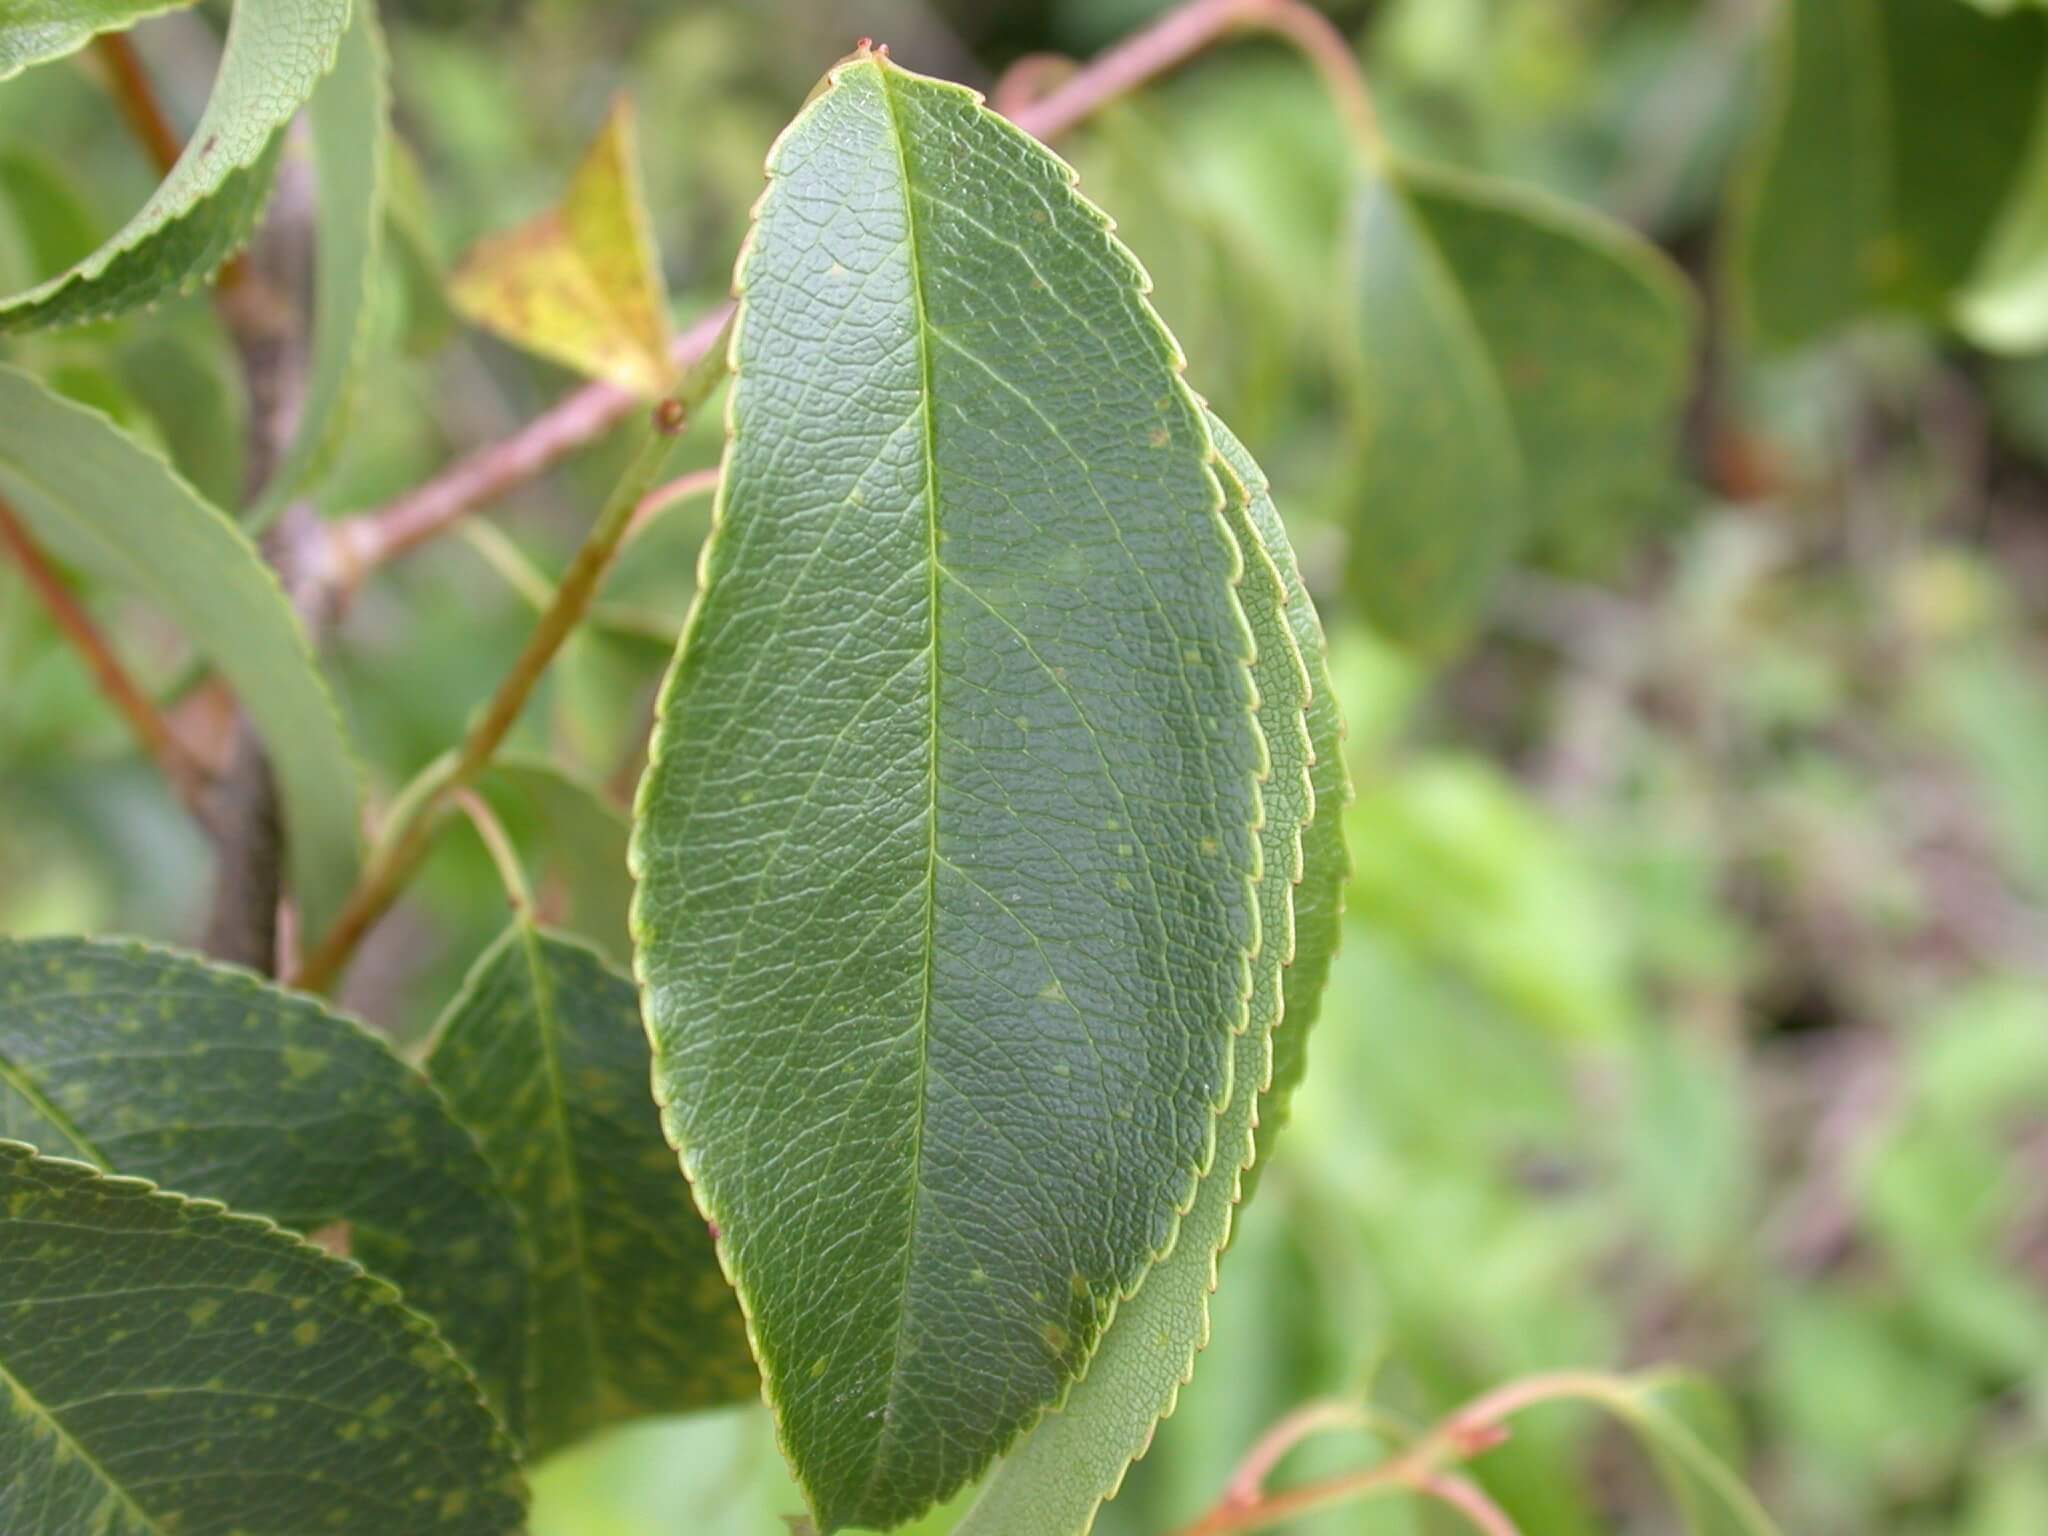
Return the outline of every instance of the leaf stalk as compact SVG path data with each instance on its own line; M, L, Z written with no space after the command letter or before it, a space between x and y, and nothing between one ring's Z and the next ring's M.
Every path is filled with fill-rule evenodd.
M691 410L707 398L724 374L724 327L718 339L706 348L648 419L636 452L572 560L523 649L446 766L394 811L394 820L330 931L312 948L293 979L295 985L316 992L330 989L366 934L389 909L427 853L440 826L493 758L563 643L585 617L602 578L623 541L641 501L658 480L669 453Z

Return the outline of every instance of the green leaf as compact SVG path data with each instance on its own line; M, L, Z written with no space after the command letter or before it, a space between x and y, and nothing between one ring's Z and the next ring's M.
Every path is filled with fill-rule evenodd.
M519 921L480 960L438 1027L427 1068L462 1120L476 1132L500 1182L520 1209L538 1260L528 1364L528 1450L536 1459L609 1422L751 1398L759 1388L738 1306L720 1271L709 1232L692 1206L648 1094L649 1056L636 987L581 945Z
M342 443L375 330L374 290L381 269L390 96L387 53L373 0L363 0L344 35L333 70L314 93L308 113L317 179L315 282L311 354L300 418L291 443L249 523L261 528L332 463Z
M346 1221L353 1255L404 1290L408 1303L433 1320L485 1384L515 1430L521 1421L520 1363L527 1313L526 1256L516 1217L483 1157L423 1076L362 1027L243 972L131 942L0 939L0 1135L266 1216L301 1232Z
M1744 171L1733 184L1732 287L1752 335L1767 348L1805 345L1874 310L1897 310L1937 319L1974 267L2022 164L2048 59L2048 18L2031 14L1996 21L1951 0L1789 0L1777 9L1770 89Z
M21 250L19 256L8 264L6 276L12 277L14 265L22 264L21 281L33 280L33 274L70 264L92 250L97 238L93 217L60 167L42 153L21 146L0 151L0 220Z
M170 1536L176 1532L436 1532L451 1536L500 1536L523 1527L526 1492L514 1451L448 1346L384 1284L259 1219L0 1141L0 1269L8 1278L0 1313L0 1376L11 1410L0 1418L0 1526L12 1536Z
M85 46L97 35L127 30L146 18L190 5L194 0L0 0L0 82L32 67L59 59Z
M2027 156L1967 285L1957 297L1957 325L1964 335L1985 349L2010 354L2034 352L2048 346L2048 91L2044 91Z
M1245 476L1258 473L1248 454L1212 414L1208 422L1231 472L1226 481L1233 532L1249 566L1240 591L1258 649L1254 670L1260 724L1269 746L1272 769L1264 787L1258 896L1262 939L1246 1029L1235 1041L1230 1101L1218 1121L1215 1159L1202 1180L1174 1247L1118 1311L1080 1382L994 1470L959 1536L1065 1536L1089 1530L1100 1503L1112 1495L1193 1372L1195 1356L1208 1340L1208 1300L1216 1285L1219 1256L1228 1242L1243 1172L1252 1162L1258 1103L1270 1070L1272 1031L1282 1022L1284 968L1294 963L1293 896L1303 865L1303 830L1318 814L1309 773L1314 754L1305 717L1311 684L1289 615L1289 589L1251 512Z
M190 642L225 674L265 740L280 787L292 883L303 931L324 932L352 884L358 859L359 779L335 706L315 664L307 637L271 570L242 531L157 458L92 411L62 401L25 373L0 365L0 489L36 534L65 557L154 601L181 626Z
M1650 245L1601 217L1524 189L1396 160L1370 172L1363 188L1356 270L1357 324L1356 377L1365 429L1355 501L1351 562L1353 588L1378 628L1422 650L1443 651L1468 633L1505 568L1535 539L1594 560L1665 497L1689 364L1694 314L1682 281Z
M635 120L629 97L620 96L559 205L515 229L482 241L449 281L448 298L461 313L516 344L592 376L651 397L666 388L674 372L668 349L668 301L640 181Z
M1341 936L1345 889L1352 870L1344 831L1344 811L1354 795L1344 752L1345 728L1319 616L1301 578L1297 561L1264 474L1237 438L1212 413L1209 424L1223 456L1248 489L1250 519L1286 590L1286 617L1309 678L1306 722L1312 756L1309 773L1313 814L1301 832L1301 870L1293 892L1294 955L1284 977L1284 1007L1274 1030L1268 1084L1258 1108L1256 1156L1244 1175L1242 1199L1249 1201L1278 1131L1287 1119L1292 1096L1307 1071L1307 1035L1320 1013L1324 990Z
M1172 1244L1229 1096L1232 1037L1246 1026L1263 745L1252 711L1250 641L1209 433L1134 262L1058 160L962 90L863 53L840 65L779 141L741 266L724 482L700 592L664 696L635 831L636 932L664 1116L747 1310L782 1439L822 1525L900 1523L970 1480L1077 1378L1116 1305Z
M350 0L237 0L211 97L181 157L141 210L119 231L82 262L37 286L0 302L0 334L106 318L191 289L249 237L265 202L283 140L280 132L331 67L350 15Z

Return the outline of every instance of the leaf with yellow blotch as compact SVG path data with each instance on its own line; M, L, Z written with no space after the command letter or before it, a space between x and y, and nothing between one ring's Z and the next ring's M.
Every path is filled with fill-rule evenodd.
M635 116L629 99L621 95L558 206L509 231L484 239L472 250L450 282L449 299L465 317L520 346L590 375L649 396L660 394L670 381L667 298L639 180Z

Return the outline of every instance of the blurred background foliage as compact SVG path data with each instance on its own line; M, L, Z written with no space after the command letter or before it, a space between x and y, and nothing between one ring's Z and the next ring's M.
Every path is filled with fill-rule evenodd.
M2035 1536L2048 1529L2048 361L2021 282L1987 321L1957 307L1954 275L1997 215L1982 181L2026 153L2041 103L2048 17L1985 18L1956 0L1899 0L1864 56L1824 41L1866 6L1814 0L1361 0L1328 9L1359 46L1387 137L1406 155L1598 208L1663 247L1687 277L1703 324L1670 468L1621 535L1526 549L1460 642L1418 654L1382 638L1349 578L1376 508L1360 501L1357 337L1344 295L1356 240L1341 123L1297 57L1256 41L1221 48L1062 143L1144 261L1203 390L1265 463L1329 625L1357 786L1347 935L1296 1112L1224 1269L1212 1343L1188 1392L1099 1528L1137 1536L1193 1519L1263 1427L1306 1398L1352 1394L1416 1424L1517 1373L1680 1363L1717 1385L1726 1410L1702 1419L1786 1528L1810 1536ZM1157 0L388 0L403 145L376 380L323 501L335 512L372 505L536 413L574 381L454 323L437 286L448 258L551 201L623 83L639 100L649 196L680 317L723 296L767 144L829 60L869 33L911 66L986 86L1023 53L1088 54L1151 18ZM130 931L190 941L204 911L206 852L20 583L0 564L0 929ZM510 568L557 569L617 465L603 444L521 493L476 537L445 540L369 584L337 635L331 668L380 797L441 751L531 619ZM649 700L688 600L705 504L655 523L606 588L607 620L573 642L493 791L553 895L594 938L617 943L617 806L636 777ZM795 1508L760 1409L628 1428L542 1469L536 1536L770 1532ZM146 197L151 178L86 68L52 68L0 91L0 291L75 260ZM155 442L224 503L241 481L236 377L209 307L189 300L131 320L7 344L6 353ZM1475 1469L1530 1536L1678 1528L1639 1454L1587 1411L1537 1411ZM500 923L495 880L478 850L453 836L357 970L349 1005L403 1037L417 1037ZM139 668L199 730L220 705L160 619L94 594ZM138 34L181 123L203 103L219 14L202 8ZM1451 1531L1455 1515L1385 1502L1301 1520L1302 1533ZM1334 1436L1289 1463L1303 1474L1357 1464L1371 1444ZM679 465L716 461L716 421L694 427Z

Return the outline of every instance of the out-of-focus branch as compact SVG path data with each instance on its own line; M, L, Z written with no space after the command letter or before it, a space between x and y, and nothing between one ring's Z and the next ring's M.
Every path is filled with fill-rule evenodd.
M410 492L376 510L341 521L330 528L330 581L344 599L370 570L450 529L468 514L530 480L618 425L644 403L632 393L601 381L584 386L506 438L477 450ZM674 340L670 353L678 367L686 370L697 364L723 333L732 311L726 303L700 318Z
M388 830L333 926L311 952L293 980L309 990L324 990L334 983L364 937L390 907L431 846L434 833L461 791L469 787L492 759L564 641L585 616L603 576L690 413L724 378L723 326L672 394L654 409L647 437L568 567L549 605L501 684L457 750L406 805L397 825Z
M716 466L685 473L657 487L642 498L627 529L625 542L629 543L640 535L646 528L671 506L714 493L721 478L721 470Z
M310 275L314 192L304 162L286 162L262 234L241 260L239 281L217 290L216 305L241 367L250 414L244 492L251 503L265 490L287 452L303 406L308 349L302 317L291 295L303 291ZM230 760L216 799L215 832L217 848L213 897L204 944L209 953L269 974L279 974L279 916L286 890L284 872L288 851L275 778L262 739L245 712L238 711ZM324 601L307 564L322 546L307 539L319 521L310 506L289 504L262 546L297 608L310 621Z
M1152 27L1078 67L1040 55L1022 62L997 88L995 101L1017 124L1040 138L1058 137L1118 97L1176 67L1219 40L1244 32L1262 32L1291 42L1315 65L1361 144L1377 143L1376 121L1355 55L1341 31L1303 0L1192 0ZM468 514L517 488L609 431L639 404L629 392L601 382L584 386L506 438L476 450L383 507L342 521L331 528L326 579L344 603L364 576L380 565L446 532ZM682 369L695 364L724 328L732 307L720 304L677 336L671 354ZM675 484L696 494L713 474L704 470ZM1058 73L1066 77L1043 96L1026 100L1027 93Z
M251 500L265 488L280 462L295 428L303 396L306 358L303 322L294 299L310 269L311 191L303 168L286 163L259 244L224 267L214 287L215 306L241 366L250 409L245 490ZM262 743L245 714L237 712L228 762L204 819L216 843L214 892L204 943L215 956L270 973L276 972L278 915L283 892L284 841L276 788ZM170 171L182 149L140 60L127 37L115 33L96 40L120 112L161 173ZM265 545L288 590L303 598L308 592L295 558L304 541L288 536Z
M1182 65L1223 38L1245 32L1265 33L1291 43L1315 67L1360 147L1379 143L1377 121L1359 65L1350 43L1328 18L1303 0L1190 0L1149 28L1112 47L1077 69L1047 94L1008 112L1016 124L1041 139L1056 137L1116 99ZM998 83L996 100L1011 103L1019 93L1015 86ZM1042 59L1021 61L1036 79L1049 68Z
M0 499L0 541L21 568L30 587L91 670L100 689L123 718L185 806L204 826L208 819L206 770L168 723L152 699L128 673L88 613L66 587L60 575L10 506Z
M181 155L182 145L154 91L130 39L120 32L101 34L93 45L108 75L114 99L132 133L149 154L160 174L167 174Z

